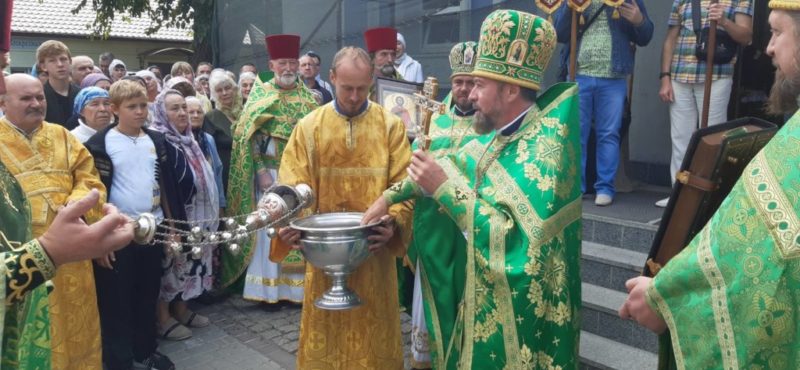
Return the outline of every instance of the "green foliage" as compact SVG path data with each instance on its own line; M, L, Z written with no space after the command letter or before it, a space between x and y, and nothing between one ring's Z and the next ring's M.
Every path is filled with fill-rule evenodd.
M172 27L186 29L191 25L196 44L207 42L210 34L214 7L214 0L91 0L90 9L96 13L96 17L92 25L96 35L105 38L109 36L113 21L117 16L126 21L130 17L143 17L151 19L151 25L144 31L149 35L155 33L162 27ZM75 15L84 8L89 6L89 0L82 0L71 12Z

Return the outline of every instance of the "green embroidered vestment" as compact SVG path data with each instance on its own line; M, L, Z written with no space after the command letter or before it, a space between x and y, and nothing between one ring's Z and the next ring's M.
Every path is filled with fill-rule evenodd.
M284 90L275 84L274 78L265 83L259 78L254 84L247 102L239 119L233 128L233 139L227 199L229 215L238 215L253 212L259 200L255 199L255 175L258 170L278 169L287 142L298 120L318 107L311 91L299 80L294 89ZM231 289L237 293L242 291L244 281L242 277L246 271L255 250L255 235L248 242L241 245L238 254L231 253L226 247L222 250L220 287L225 288L234 285ZM284 260L284 264L297 265L297 269L304 269L303 260L298 252L294 251ZM269 155L253 148L257 141L261 143L273 142L275 147L275 155Z
M407 253L410 261L415 266L414 262L419 261L420 268L416 272L421 278L426 323L432 361L436 368L443 368L444 350L448 346L463 291L466 241L463 234L455 224L432 198L423 196L410 179L406 178L403 182L396 184L384 193L385 198L393 204L414 198L413 237ZM457 116L454 105L443 115L436 114L432 119L430 131L431 143L429 151L436 159L455 152L459 148L478 137L472 128L473 116ZM443 102L446 106L450 106L452 96L448 95ZM493 134L488 134L483 139L485 144ZM411 146L416 150L418 142L415 141Z
M800 327L797 320L800 295L800 159L797 154L800 147L800 114L796 113L745 169L731 192L711 219L685 250L670 261L656 276L647 293L648 302L668 323L676 368L681 369L721 368L728 369L800 369Z
M579 187L580 139L577 85L567 83L555 85L539 97L516 132L509 136L495 135L487 146L474 139L454 154L439 161L449 178L432 197L455 222L466 237L466 268L464 276L464 293L453 333L445 352L445 366L449 369L575 369L578 365L579 322L581 302L579 266L581 239L581 195Z
M0 368L13 369L47 369L51 368L50 355L50 330L48 310L47 287L41 283L54 277L54 268L45 253L37 243L27 241L31 240L31 218L30 207L22 189L0 161L0 231L0 256L3 260L2 269L2 286L5 290L0 318L2 335L2 358L0 358Z

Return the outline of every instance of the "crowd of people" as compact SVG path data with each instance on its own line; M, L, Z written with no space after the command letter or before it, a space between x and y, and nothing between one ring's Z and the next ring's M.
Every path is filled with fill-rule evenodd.
M174 62L167 75L156 65L133 72L110 52L103 53L95 60L85 55L73 56L66 44L53 39L42 43L36 51L37 62L29 75L9 74L1 108L3 141L8 141L9 152L1 158L12 176L30 176L30 183L18 179L30 204L34 223L31 234L41 240L45 227L52 223L60 205L90 193L97 197L93 210L85 215L89 224L100 219L105 206L132 219L151 212L160 224L160 232L196 226L208 234L223 230L225 218L254 211L260 197L278 181L282 155L299 120L335 98L333 85L320 77L322 57L313 51L299 55L299 36L277 35L266 37L273 79L260 76L252 63L243 64L238 75L202 61L195 68L183 61ZM129 239L126 247L104 245L93 252L106 251L92 262L84 260L60 266L57 275L48 274L56 288L51 295L32 294L26 303L49 302L48 326L41 336L17 343L19 353L37 346L36 358L9 357L10 364L26 367L30 363L55 368L170 369L173 363L157 350L157 339L182 340L191 337L193 328L208 326L209 319L190 310L187 302L210 292L234 292L248 299L273 304L280 302L304 302L305 262L296 250L274 262L270 260L271 239L262 230L237 252L213 245L205 246L201 253L171 253L166 245L139 245ZM387 27L367 41L383 45L374 51L382 54L381 67L399 77L393 65L403 38ZM349 84L343 88L343 107L369 92L374 70L370 68L356 91ZM361 57L354 48L338 59ZM414 79L421 79L420 64L407 57L416 67ZM21 159L37 150L36 163ZM354 112L362 108L363 101L349 108ZM399 163L393 163L398 177L402 171ZM53 190L37 191L50 183ZM27 320L39 318L32 310ZM4 67L9 54L3 53ZM175 234L170 239L181 242Z
M421 82L421 65L405 53L406 40L390 26L364 31L366 49L344 46L330 60L330 84L318 76L324 59L312 50L301 55L299 35L267 35L270 74L259 74L253 64L244 64L238 75L207 63L175 62L166 76L157 65L133 72L109 51L94 59L72 55L64 43L50 39L39 46L31 73L8 75L0 102L0 206L2 258L0 286L5 292L1 364L10 368L175 369L171 359L158 351L158 339L185 340L211 320L192 311L188 302L204 295L232 293L270 305L288 302L303 304L297 366L301 369L398 369L403 367L399 307L412 310L412 367L421 369L572 368L579 367L581 210L588 131L594 121L598 137L597 206L613 202L625 81L634 64L630 44L647 45L654 29L641 0L613 9L601 3L589 6L590 20L581 24L582 52L577 59L577 82L542 86L543 76L556 45L571 24L563 7L552 22L522 11L498 9L487 16L477 41L458 42L449 52L451 92L442 100L446 112L434 114L428 136L412 139L400 117L375 102L375 76ZM673 359L681 369L711 365L797 368L795 289L798 283L797 160L795 155L800 118L793 118L745 171L728 200L691 245L653 279L639 277L626 283L631 293L619 313L659 333L670 329ZM200 230L208 240L230 227L227 220L256 210L260 198L276 184L309 184L316 195L310 212L364 211L363 224L375 224L369 237L371 257L348 277L348 285L363 297L363 305L343 312L319 308L313 303L330 285L325 273L303 260L299 231L285 226L273 234L259 230L237 249L205 242L198 253L177 253L169 245L184 242L177 231ZM688 55L687 0L675 0L664 55L661 96L672 103L673 152L692 113L701 66ZM767 51L779 68L769 107L774 114L797 111L800 1L770 0L772 37ZM750 42L752 0L740 0L735 4L713 4L707 11L739 44ZM130 219L152 213L164 238L146 246L135 243ZM714 84L730 90L729 72L723 63ZM0 68L7 65L8 44L0 41Z

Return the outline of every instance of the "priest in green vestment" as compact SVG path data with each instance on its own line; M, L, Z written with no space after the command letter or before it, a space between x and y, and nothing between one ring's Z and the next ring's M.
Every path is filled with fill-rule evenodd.
M31 238L31 220L30 209L23 191L19 184L0 161L0 231L0 256L4 262L0 267L3 271L0 275L0 289L4 289L4 304L0 305L0 310L3 314L2 356L0 368L12 369L41 368L51 368L50 355L48 301L48 290L41 284L55 276L55 267L37 240Z
M452 283L463 280L466 240L456 224L447 216L430 197L415 197L413 224L414 234L407 253L408 259L415 269L413 292L411 347L412 355L411 364L413 368L442 368L443 352L447 346L458 309L463 287ZM448 108L445 114L435 114L432 119L429 135L431 140L429 151L436 159L452 153L478 136L472 127L474 111L469 95L474 85L471 73L475 65L477 43L469 41L456 44L449 53L451 91L442 102ZM395 184L378 199L367 213L366 218L379 217L379 213L385 213L389 205L414 198L412 181L407 178L403 182ZM412 149L417 149L419 140L412 144Z
M408 170L418 196L428 194L454 221L466 239L463 285L463 294L452 335L444 352L444 369L576 369L578 365L579 320L581 303L579 265L581 238L580 150L577 87L573 84L558 84L539 94L541 80L556 44L555 29L546 20L528 13L512 10L498 10L491 13L482 24L474 75L475 84L470 97L476 110L474 126L478 132L496 131L494 135L470 141L455 153L436 160L426 152L416 151Z
M255 212L259 198L272 186L279 183L278 172L284 150L297 122L318 106L313 94L298 77L300 37L296 35L269 35L266 40L270 56L270 69L275 75L270 81L263 81L260 76L254 84L242 113L234 128L230 171L228 187L228 212L232 216ZM303 277L305 270L305 262L299 252L293 251L280 263L270 262L271 240L265 230L260 230L248 242L241 244L241 251L235 253L223 248L220 284L222 288L232 287L231 291L243 294L244 299L273 303L283 300L299 303L303 301Z
M0 369L51 369L49 330L48 286L43 284L55 276L56 266L70 262L96 258L127 245L133 237L133 228L126 217L121 215L110 205L105 206L106 217L89 227L81 220L82 216L98 202L101 193L92 190L85 198L73 203L60 211L48 230L39 238L31 239L31 210L21 186L0 161L0 258L3 262L0 266L0 288L4 302L0 306L0 331L2 335L2 356L0 360Z
M728 196L711 219L686 248L663 267L654 278L638 277L626 282L630 294L620 311L620 317L634 320L661 334L668 328L669 338L662 338L662 348L671 346L673 357L662 351L659 368L696 369L706 368L743 369L800 369L800 328L798 320L800 304L800 178L800 115L797 111L800 94L800 68L797 57L800 47L800 0L771 0L769 20L772 36L766 51L777 68L768 108L775 115L795 114L748 165Z

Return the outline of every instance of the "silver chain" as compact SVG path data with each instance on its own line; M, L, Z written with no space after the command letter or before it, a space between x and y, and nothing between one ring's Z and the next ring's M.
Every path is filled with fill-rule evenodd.
M148 236L142 237L150 244L163 244L168 254L176 255L189 252L197 258L202 254L204 246L211 246L221 244L227 244L228 249L235 254L239 252L239 243L245 243L255 233L261 230L286 225L302 211L313 203L314 199L313 191L306 185L300 184L295 187L291 187L280 185L274 185L267 189L258 204L258 209L251 213L219 218L191 221L167 219L157 226L152 215L143 216L132 222L138 229L137 233ZM293 209L289 209L285 198L275 192L278 187L283 187L284 195L288 188L297 204ZM225 230L217 231L204 231L199 225L221 221L225 224ZM189 228L179 228L174 225L185 225ZM180 236L180 242L172 239L176 236ZM281 216L271 220L276 214Z

